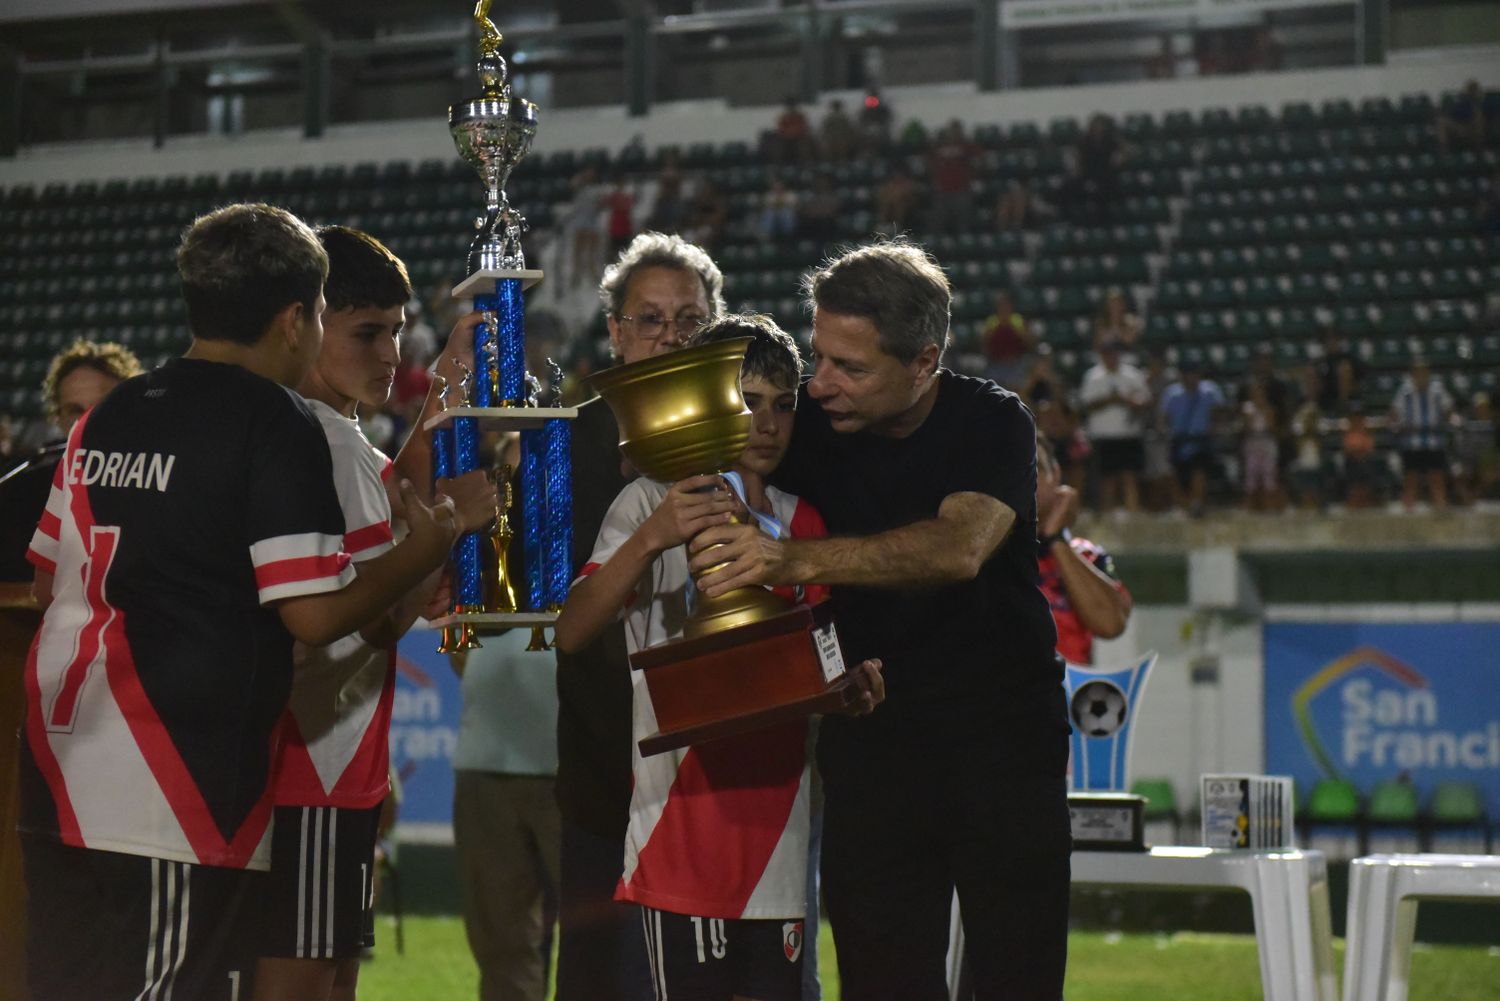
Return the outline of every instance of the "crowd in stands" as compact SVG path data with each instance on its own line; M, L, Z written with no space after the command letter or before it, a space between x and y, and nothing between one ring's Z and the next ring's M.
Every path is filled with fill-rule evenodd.
M989 291L994 310L947 364L994 380L1022 395L1055 448L1066 478L1099 512L1200 514L1208 505L1270 511L1428 504L1435 508L1500 500L1500 458L1487 383L1466 392L1432 371L1419 350L1408 350L1400 385L1373 404L1364 384L1369 366L1335 322L1325 322L1320 347L1293 361L1267 341L1253 343L1248 365L1220 372L1199 353L1181 355L1147 335L1150 279L1134 279L1101 295L1088 334L1066 350L1053 341L1057 323L1038 323L1023 300L1027 291L1002 278ZM643 148L623 150L615 162L651 163L646 173L585 161L527 239L533 260L545 253L552 295L588 294L605 262L641 230L676 232L714 252L759 243L769 251L801 242L824 254L851 236L850 217L856 204L868 214L866 233L909 234L923 242L966 239L978 228L1027 243L1066 239L1066 230L1118 231L1132 173L1154 159L1150 143L1099 113L1062 142L1056 177L1019 173L993 184L976 173L996 149L955 119L930 132L916 120L899 128L891 103L872 89L852 111L835 99L816 117L790 98L758 144L766 187L758 194L726 189L711 171L689 170L677 149L653 159ZM411 304L400 373L388 409L365 417L376 444L399 440L426 395L428 367L455 317L451 273L438 276ZM1487 95L1473 82L1436 108L1426 127L1434 152L1469 150L1492 157L1497 133L1486 120ZM556 336L575 376L609 363L601 330L563 328ZM1494 171L1473 207L1472 234L1492 241L1500 236L1500 171ZM880 164L857 195L844 174L862 162ZM1494 331L1500 291L1492 287L1478 329ZM794 273L781 271L787 287L775 290L783 309L797 291ZM0 450L9 451L16 433L9 419L0 424ZM789 328L805 327L804 316L779 316Z

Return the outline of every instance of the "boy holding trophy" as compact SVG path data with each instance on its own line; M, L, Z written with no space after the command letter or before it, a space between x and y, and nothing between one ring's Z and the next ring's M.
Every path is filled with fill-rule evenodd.
M634 788L619 899L640 904L658 995L728 1001L735 995L777 1001L800 999L803 938L807 888L810 765L807 753L809 723L801 719L761 731L646 757L633 751ZM615 616L623 616L631 653L679 639L692 597L684 543L706 527L728 523L738 510L767 525L772 518L796 538L823 535L822 520L808 504L765 483L789 444L801 362L794 341L765 316L736 316L709 323L688 344L749 337L740 390L753 416L749 443L729 476L697 475L669 485L642 476L625 487L607 513L592 557L583 569L557 622L557 642L564 652L585 644ZM882 696L878 661L867 661L853 672L861 694L850 711L869 712ZM657 729L642 672L633 671L634 735L638 740ZM822 588L785 595L794 600L821 601ZM724 487L733 477L740 481L743 499Z

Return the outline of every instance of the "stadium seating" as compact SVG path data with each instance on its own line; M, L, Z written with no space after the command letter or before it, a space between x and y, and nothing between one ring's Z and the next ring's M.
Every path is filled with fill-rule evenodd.
M1170 361L1201 356L1218 378L1232 382L1245 370L1252 345L1271 343L1287 368L1314 360L1324 327L1342 330L1369 369L1365 404L1384 407L1414 349L1421 349L1461 396L1494 388L1500 337L1486 322L1486 299L1500 293L1500 240L1479 235L1473 206L1500 165L1498 150L1440 152L1432 129L1433 95L1347 101L1125 116L1120 129L1135 150L1121 177L1121 197L1108 218L1086 226L1046 220L1027 232L998 232L992 207L1000 192L1017 180L1054 205L1062 198L1066 152L1082 128L1076 119L977 127L976 207L969 230L939 235L916 233L950 271L956 287L954 330L958 365L977 369L980 331L997 287L1012 287L1018 308L1054 347L1059 369L1074 380L1090 362L1091 316L1110 287L1123 287L1146 317L1145 344L1165 349ZM227 200L257 198L282 204L315 222L340 222L376 232L404 257L422 288L453 274L464 257L476 198L472 170L456 160L293 168L8 188L0 196L0 346L0 408L30 418L41 412L37 384L51 353L75 336L121 340L153 363L181 349L187 335L173 275L172 251L182 227L196 215ZM919 148L898 149L891 157L777 168L766 163L745 142L691 144L673 151L683 168L710 178L731 200L731 223L717 252L731 305L771 311L792 327L804 321L795 309L799 273L829 248L804 238L762 242L754 223L773 175L806 193L821 170L830 172L844 200L837 240L869 236L878 188L897 159L923 184L927 165ZM666 153L630 148L614 158L604 149L561 151L523 161L511 183L538 231L553 225L553 207L571 199L571 176L585 164L648 181Z

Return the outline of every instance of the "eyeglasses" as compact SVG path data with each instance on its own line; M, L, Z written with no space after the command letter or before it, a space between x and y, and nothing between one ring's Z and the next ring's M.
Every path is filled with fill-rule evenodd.
M696 315L684 315L672 318L653 313L637 316L618 314L618 320L633 324L638 336L653 340L662 336L669 325L673 327L680 338L691 335L707 321L707 317Z

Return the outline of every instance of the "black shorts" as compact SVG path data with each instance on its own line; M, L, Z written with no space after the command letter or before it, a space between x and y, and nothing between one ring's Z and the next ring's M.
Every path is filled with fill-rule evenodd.
M290 807L276 807L272 843L272 868L265 898L261 955L282 958L338 959L355 958L374 945L374 851L382 808Z
M1094 441L1099 458L1100 475L1109 476L1125 472L1140 472L1144 467L1145 456L1143 441L1139 438L1101 438Z
M128 1001L139 997L249 1001L256 954L256 925L259 901L267 876L262 872L193 864L122 853L71 847L44 837L22 836L22 854L28 893L28 970L32 997L60 1001Z
M1433 472L1444 472L1447 467L1446 453L1440 449L1423 449L1419 450L1404 450L1400 453L1403 471L1410 473Z
M696 1001L730 1001L736 995L767 1001L800 1001L805 923L802 919L724 919L690 916L641 907L653 985L658 1001L681 998Z

